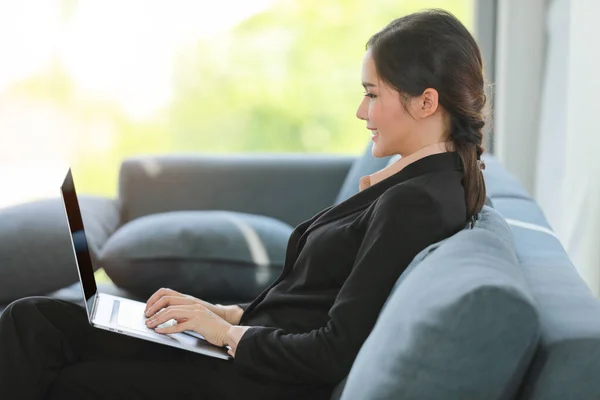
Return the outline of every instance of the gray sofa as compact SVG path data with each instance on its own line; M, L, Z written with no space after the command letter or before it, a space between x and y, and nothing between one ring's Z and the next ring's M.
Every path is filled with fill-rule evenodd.
M511 399L600 399L600 303L585 286L534 200L492 155L485 155L485 176L489 199L477 222L451 238L422 250L398 281L373 330L356 359L349 376L336 387L333 398L352 399ZM343 201L357 192L359 177L380 169L393 160L372 158L369 146L361 157L297 155L214 156L192 155L135 157L124 161L120 171L118 200L82 195L81 208L96 268L103 268L117 285L101 284L98 290L142 300L160 287L171 287L216 303L231 304L253 300L278 275L285 256L285 247L292 228L328 206ZM58 198L0 210L0 311L15 298L42 294L82 303L64 215Z

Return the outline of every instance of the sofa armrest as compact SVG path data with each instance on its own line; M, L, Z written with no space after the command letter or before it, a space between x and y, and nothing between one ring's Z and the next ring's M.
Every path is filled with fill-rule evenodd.
M79 280L64 208L60 198L52 198L13 206L0 210L0 281L0 305L25 296L41 295L61 288ZM79 195L79 203L85 227L87 241L94 265L94 270L98 268L98 253L119 225L119 208L116 200L102 197Z
M121 166L119 178L119 192L123 223L150 214L182 210L224 210L258 214L276 218L293 226L311 217L319 211L333 204L351 165L356 160L356 156L291 154L227 155L202 155L169 155L143 156L126 159Z

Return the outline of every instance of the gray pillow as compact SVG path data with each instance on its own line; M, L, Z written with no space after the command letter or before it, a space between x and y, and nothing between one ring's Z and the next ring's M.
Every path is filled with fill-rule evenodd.
M18 205L0 210L0 303L6 303L25 296L39 295L62 288L77 281L78 277L62 200L55 198ZM96 260L99 250L112 232L117 228L119 221L119 207L115 200L90 196L80 196L79 201L92 258Z
M141 297L147 297L163 286L210 301L250 301L279 276L284 263L287 244L293 228L278 220L264 216L228 211L176 211L142 217L125 224L109 239L102 251L100 258L101 265L115 284Z
M539 338L540 327L534 303L520 266L517 261L510 229L498 212L486 205L473 229L464 229L441 243L426 249L418 256L400 278L382 311L372 332L362 347L354 363L342 395L343 400L366 399L512 399L530 362Z

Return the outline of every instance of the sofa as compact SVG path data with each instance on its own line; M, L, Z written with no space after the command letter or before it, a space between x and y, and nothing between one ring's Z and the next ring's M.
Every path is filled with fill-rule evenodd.
M600 399L600 303L581 279L535 201L493 155L484 154L488 200L476 220L454 236L423 249L397 281L371 333L356 358L349 375L335 387L332 399ZM166 286L222 305L249 302L279 276L284 260L287 241L294 227L325 208L342 202L358 192L359 178L387 166L396 158L373 158L369 144L361 156L280 154L212 156L196 154L141 156L124 159L119 172L118 198L79 196L87 236L95 268L104 271L114 283L99 284L99 291L145 301L155 290ZM0 209L0 314L9 302L25 296L45 295L83 304L62 204L58 197Z

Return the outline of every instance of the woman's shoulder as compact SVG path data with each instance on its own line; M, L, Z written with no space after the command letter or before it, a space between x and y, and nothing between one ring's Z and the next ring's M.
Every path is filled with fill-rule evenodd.
M414 199L437 202L443 202L447 200L447 194L451 193L463 198L464 194L462 184L462 173L457 171L439 171L421 175L399 183L391 187L380 196L380 200L389 201L414 201Z
M385 191L378 199L378 206L392 206L407 203L422 202L426 204L435 203L435 199L434 192L430 189L428 184L429 178L424 176L417 179L413 179L396 184Z
M435 214L440 209L439 202L425 186L406 182L401 184L395 185L384 192L372 205L371 221L376 218L401 221L415 216L422 213Z
M430 219L436 219L442 221L463 224L462 216L465 212L465 202L464 191L459 175L435 174L421 175L420 177L397 184L391 187L382 194L374 205L375 209L373 214L400 221L406 219L421 219L425 215Z

